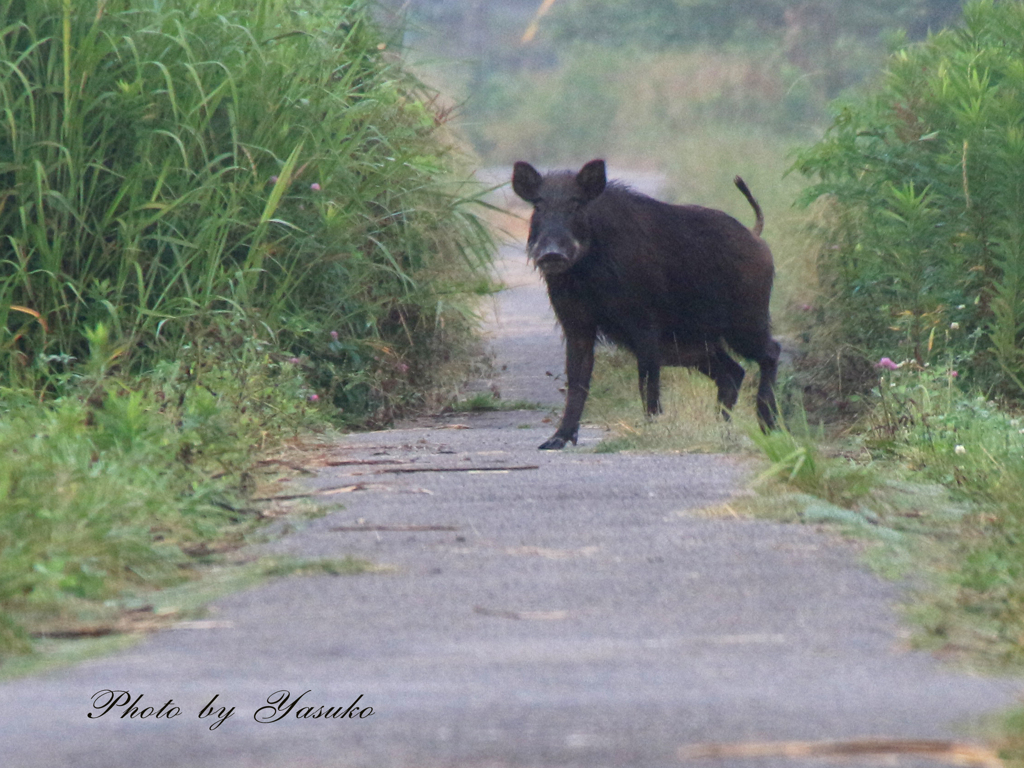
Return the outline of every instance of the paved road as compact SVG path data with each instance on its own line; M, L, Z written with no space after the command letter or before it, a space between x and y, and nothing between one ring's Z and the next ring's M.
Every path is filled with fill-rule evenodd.
M360 556L391 567L387 572L345 577L287 577L215 602L208 630L166 630L115 656L0 686L0 765L28 768L296 767L399 768L530 766L584 766L602 768L679 766L678 748L696 743L864 737L941 738L956 736L973 717L1014 702L1021 681L980 678L945 669L927 654L907 652L894 610L900 591L866 572L848 546L808 527L702 516L696 511L737 493L749 469L730 457L619 455L535 450L553 429L544 412L524 411L440 419L393 431L351 436L331 451L337 464L310 481L317 490L358 489L326 496L346 505L268 547L307 557ZM505 265L513 285L498 302L494 341L504 396L557 403L558 338L542 293L515 251ZM120 719L121 710L89 720L94 694L107 689L142 694L141 707L173 701L181 714L172 718ZM761 768L818 763L765 758L707 760L688 764ZM302 699L287 715L267 703L280 690ZM305 706L335 708L341 719L298 719ZM931 766L918 760L864 760L844 765ZM600 434L584 429L582 446L593 446ZM219 707L235 709L216 729ZM216 693L211 716L198 714Z

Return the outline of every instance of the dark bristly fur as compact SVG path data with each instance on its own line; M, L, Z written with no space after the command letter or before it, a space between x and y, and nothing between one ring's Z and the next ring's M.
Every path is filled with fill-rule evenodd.
M648 414L660 413L659 382L661 365L693 366L717 382L719 400L726 418L735 404L744 372L723 346L758 363L761 375L757 398L758 415L763 429L774 427L776 410L774 391L779 346L770 333L769 303L774 271L771 251L760 236L763 226L762 210L741 178L734 181L754 209L757 224L751 230L721 211L692 205L678 206L659 202L606 179L604 161L594 159L577 173L563 172L542 176L526 162L515 163L512 186L518 195L534 205L527 251L545 277L552 306L566 336L567 405L557 432L540 448L556 450L577 439L579 421L590 386L595 342L599 334L629 349L637 358L641 398Z

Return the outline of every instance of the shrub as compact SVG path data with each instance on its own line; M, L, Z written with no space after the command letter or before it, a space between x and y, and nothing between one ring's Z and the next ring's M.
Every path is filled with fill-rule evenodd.
M897 50L875 91L840 107L824 139L801 154L794 168L818 180L802 197L805 205L818 200L821 242L818 269L823 294L830 297L821 312L818 349L834 357L837 348L852 350L861 362L846 369L860 371L860 387L874 380L864 362L884 355L913 359L919 366L933 358L950 359L970 383L1007 394L1024 395L1024 225L1019 214L1024 205L1024 3L981 0L965 7L962 26L933 35L926 42Z

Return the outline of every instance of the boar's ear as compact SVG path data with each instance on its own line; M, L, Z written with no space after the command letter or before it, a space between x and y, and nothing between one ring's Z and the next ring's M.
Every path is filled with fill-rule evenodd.
M537 201L539 197L539 191L543 180L541 174L532 166L528 163L520 161L515 163L512 180L513 189L517 195L526 201L532 203Z
M583 192L587 201L593 200L602 193L606 185L606 173L605 162L600 159L595 159L584 165L577 175L576 182Z

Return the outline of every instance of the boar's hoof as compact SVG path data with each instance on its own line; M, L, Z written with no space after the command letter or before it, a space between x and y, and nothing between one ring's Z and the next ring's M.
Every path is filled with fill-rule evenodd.
M557 435L556 435L538 447L541 450L560 450L566 445L567 441L563 438Z

